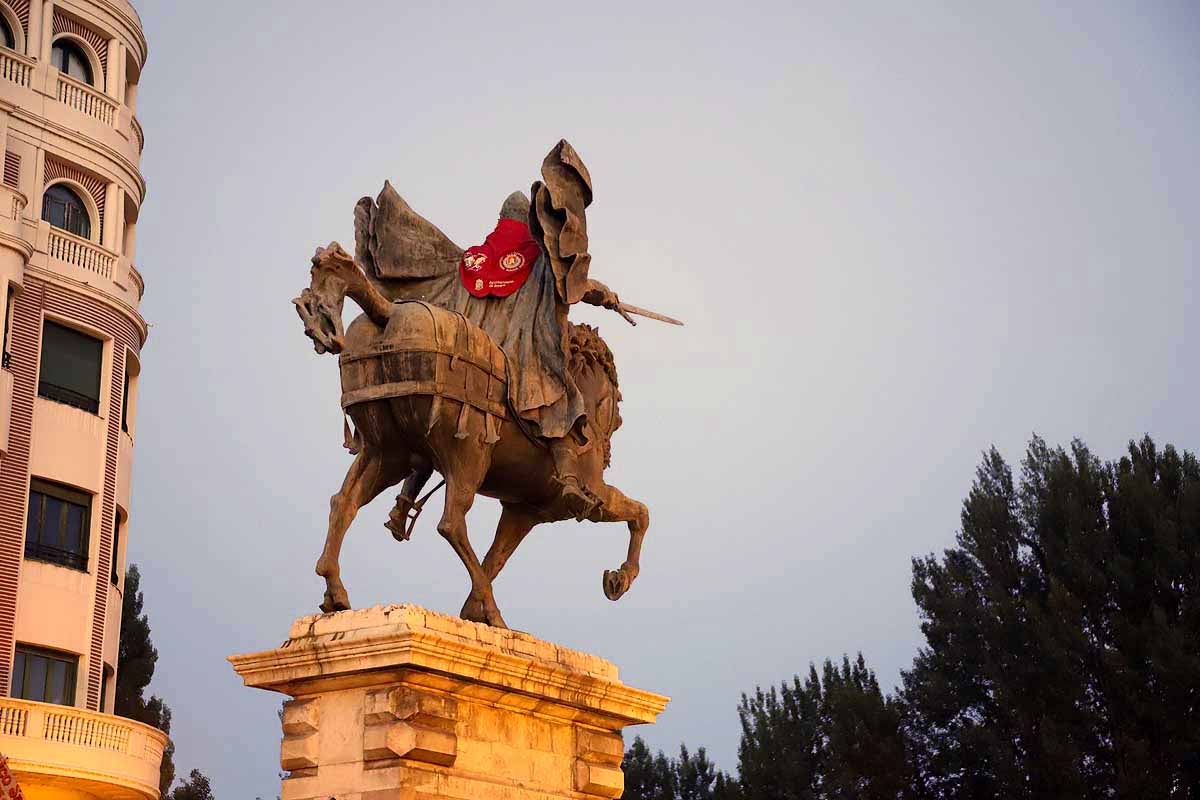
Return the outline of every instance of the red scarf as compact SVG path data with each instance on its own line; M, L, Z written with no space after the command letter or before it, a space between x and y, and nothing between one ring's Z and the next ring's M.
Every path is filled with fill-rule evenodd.
M529 277L533 265L540 253L540 247L531 237L527 223L512 219L500 219L492 233L487 236L484 243L467 249L460 262L460 278L467 289L474 297L485 297L489 295L505 297L517 291Z

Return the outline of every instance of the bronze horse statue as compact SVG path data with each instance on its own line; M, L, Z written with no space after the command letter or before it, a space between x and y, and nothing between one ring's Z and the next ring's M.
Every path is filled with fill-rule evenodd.
M457 553L470 575L471 591L461 611L462 618L507 628L494 599L492 584L512 554L536 524L575 518L562 498L550 452L523 429L519 418L504 405L506 359L499 347L484 331L459 314L423 301L384 295L354 259L335 243L318 251L312 260L311 285L294 301L317 352L340 354L344 410L356 427L347 433L347 448L357 454L340 490L332 498L326 542L315 571L327 581L322 608L326 613L351 608L340 574L339 555L344 536L359 509L391 486L406 483L387 525L399 539L407 538L414 500L434 469L445 478L445 507L437 528ZM608 599L619 600L639 574L640 548L650 520L646 506L605 483L602 475L609 462L611 436L621 424L617 375L611 352L593 327L570 324L569 368L585 400L592 444L579 458L583 478L602 501L586 518L593 522L627 522L630 538L626 560L618 569L604 572L602 587ZM503 509L491 547L480 562L469 540L465 517L478 493L499 500ZM350 296L365 312L343 329L342 314L345 296ZM446 270L456 266L443 258Z

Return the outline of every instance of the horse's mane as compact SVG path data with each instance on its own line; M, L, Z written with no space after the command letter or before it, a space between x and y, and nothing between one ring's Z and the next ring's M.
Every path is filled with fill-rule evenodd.
M606 375L615 388L619 388L618 376L612 352L600 335L598 329L586 324L570 323L570 341L569 369L574 373L581 370L588 364L596 364L603 368Z

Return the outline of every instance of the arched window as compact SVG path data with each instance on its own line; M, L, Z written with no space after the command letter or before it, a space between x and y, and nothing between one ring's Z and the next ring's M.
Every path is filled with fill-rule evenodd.
M0 42L6 48L11 49L15 49L16 45L16 39L8 21L3 14L0 14Z
M94 84L91 62L80 46L68 39L59 39L53 43L52 54L52 63L63 73L72 78L90 85Z
M70 232L85 239L91 239L91 221L85 202L70 188L63 184L54 184L45 191L41 218L53 226Z

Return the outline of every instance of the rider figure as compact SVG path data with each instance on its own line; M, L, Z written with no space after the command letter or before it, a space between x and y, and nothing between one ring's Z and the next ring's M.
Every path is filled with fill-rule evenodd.
M554 288L554 275L543 244L534 242L530 230L530 201L522 191L511 193L502 205L496 227L482 245L468 249L464 255L463 284L475 297L509 306L519 313L520 299L506 300L511 295L527 294L528 289L539 289L524 299L553 300L553 314L530 314L532 324L554 324L553 338L562 350L563 364L569 361L568 303ZM569 509L580 519L586 518L600 502L597 496L582 480L578 466L579 450L588 444L586 408L568 368L561 371L565 402L549 404L555 424L547 424L547 406L517 409L525 422L535 424L540 439L547 445L553 457L556 475ZM586 303L615 310L620 306L618 296L601 282L589 279L580 299ZM525 254L534 254L532 265L524 264L505 275L505 270L525 260ZM555 405L563 405L566 413L552 413ZM498 284L499 292L487 292L493 284ZM479 264L473 271L465 267L467 263ZM522 372L522 364L514 364L514 372ZM539 332L533 331L532 336L537 339Z

